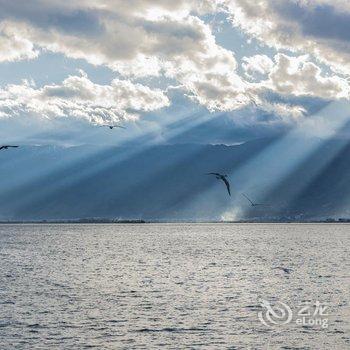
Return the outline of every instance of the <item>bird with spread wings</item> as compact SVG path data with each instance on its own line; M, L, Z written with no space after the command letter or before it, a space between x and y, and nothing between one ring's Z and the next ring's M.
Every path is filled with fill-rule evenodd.
M242 194L250 203L252 207L262 206L266 206L266 204L258 203L253 202L245 193L242 193Z
M10 148L17 148L20 146L8 145L2 145L1 147L0 145L0 150L6 150Z
M112 130L112 129L117 128L121 128L125 129L127 128L121 125L116 124L114 125L105 124L103 125L99 125L102 127L107 127Z
M208 173L205 175L213 175L217 178L215 179L221 180L223 181L227 189L229 196L231 196L230 188L230 184L228 180L227 179L228 176L227 175L223 175L219 173Z

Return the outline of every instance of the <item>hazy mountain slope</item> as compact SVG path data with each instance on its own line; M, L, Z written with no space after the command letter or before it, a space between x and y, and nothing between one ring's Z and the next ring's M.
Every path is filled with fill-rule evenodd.
M137 148L133 147L104 149L87 146L66 148L52 147L23 147L17 150L4 151L0 153L0 175L3 180L0 185L0 219L61 219L95 217L136 219L185 220L193 219L208 220L220 220L223 212L236 207L243 207L243 218L259 218L300 215L307 218L342 214L347 204L348 191L346 187L350 172L349 158L350 149L348 145L339 144L335 141L320 148L271 191L265 201L273 202L275 206L250 210L245 200L240 196L240 183L233 183L233 196L229 198L223 184L205 173L215 171L231 174L259 154L275 140L270 138L233 146L215 145L166 145L147 148ZM315 165L321 162L327 152L336 153L338 154L323 165L319 174L312 174ZM300 180L305 178L305 186L300 190ZM258 176L260 170L256 169L250 176ZM292 196L293 190L298 189L296 196Z

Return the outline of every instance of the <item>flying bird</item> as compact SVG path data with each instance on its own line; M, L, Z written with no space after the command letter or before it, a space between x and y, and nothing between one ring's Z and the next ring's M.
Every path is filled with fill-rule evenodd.
M218 180L222 180L226 186L227 190L229 195L231 196L230 188L230 184L228 180L227 179L228 175L223 175L219 173L208 173L205 175L214 175Z
M117 128L121 128L125 129L127 128L121 125L116 124L118 125L110 125L106 124L108 125L101 125L101 127L107 127L112 130L112 129Z
M20 146L8 145L2 145L1 147L0 145L0 150L6 150L10 148L17 148Z
M293 270L290 268L289 268L278 266L279 267L275 267L274 269L278 269L281 270L287 274L290 274Z
M246 194L242 193L242 194L250 203L252 207L263 206L265 206L265 204L258 203L254 203Z

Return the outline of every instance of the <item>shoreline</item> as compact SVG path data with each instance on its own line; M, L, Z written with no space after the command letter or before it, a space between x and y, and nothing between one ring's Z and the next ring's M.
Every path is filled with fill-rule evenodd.
M250 221L170 221L152 220L148 221L144 220L122 220L118 221L108 220L26 220L0 221L0 225L23 224L117 224L121 225L130 224L193 224L350 224L350 219L348 220L316 220L294 221L295 220L285 221L272 220Z

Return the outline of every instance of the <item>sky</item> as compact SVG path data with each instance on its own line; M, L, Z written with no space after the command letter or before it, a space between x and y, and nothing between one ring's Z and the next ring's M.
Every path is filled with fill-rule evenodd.
M143 136L157 143L186 142L235 144L256 138L280 134L299 126L328 105L349 100L350 48L348 37L350 18L350 3L346 0L128 0L72 0L68 2L55 0L8 1L0 0L0 136L3 141L25 144L57 144L66 146L86 144L106 144L116 142L133 142ZM112 136L107 134L98 126L118 123L126 126L127 130L119 130Z
M347 183L347 167L340 161L349 148L350 126L350 45L349 41L350 5L348 0L74 0L67 1L48 0L0 0L0 144L16 144L21 148L0 153L0 175L7 180L0 183L0 197L13 201L10 215L0 212L0 218L18 217L23 207L43 209L42 202L55 209L59 200L64 208L73 188L85 195L84 188L91 188L87 179L94 178L98 187L117 172L132 182L122 187L123 179L116 181L112 200L103 188L100 192L103 206L131 189L154 188L148 195L158 204L158 195L175 208L189 207L195 215L228 220L240 219L251 213L241 193L248 193L255 201L270 202L271 198L280 199L277 210L284 216L284 209L292 206L297 214L304 215L310 206L334 209L335 200L331 178L326 176L331 171L338 184ZM194 174L218 171L228 175L234 191L231 199L213 179L203 179L185 184L181 192L184 168L190 181ZM333 210L334 215L350 215L350 196L341 185L337 191L343 198L339 211ZM130 206L150 204L145 194L130 200ZM163 182L174 186L174 198L157 188ZM174 145L174 159L169 156L165 147L162 152L151 147ZM123 173L118 164L130 164L130 174ZM218 168L212 169L205 159L211 159ZM105 125L120 125L124 127L111 130ZM134 168L140 174L135 184ZM306 209L299 213L300 202ZM40 184L51 184L46 188L41 188ZM199 147L211 144L212 149ZM93 206L98 202L85 200ZM158 151L165 159L157 158ZM148 164L145 155L154 163ZM298 181L301 173L305 181Z

